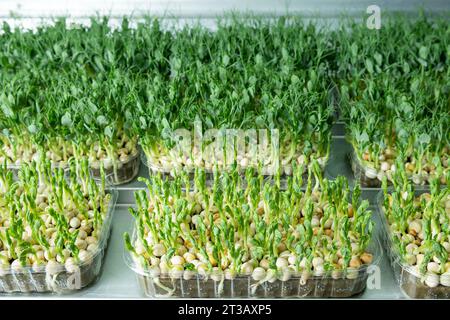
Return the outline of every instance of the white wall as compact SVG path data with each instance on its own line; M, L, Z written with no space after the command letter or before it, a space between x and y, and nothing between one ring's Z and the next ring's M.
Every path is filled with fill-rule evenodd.
M432 11L437 12L450 9L450 0L386 0L382 1L372 0L252 0L130 0L19 0L0 0L0 17L7 17L12 13L25 17L36 17L69 15L73 17L84 17L93 15L97 13L116 16L128 15L132 14L139 15L143 14L162 15L170 14L180 17L189 17L193 16L212 17L220 14L224 11L237 10L243 11L248 10L268 14L282 14L288 11L297 11L310 15L319 14L329 16L335 16L344 11L348 13L363 14L368 5L375 4L380 6L382 10L392 10L415 11L420 6Z
M178 25L192 22L192 18L201 20L202 24L214 28L215 18L225 12L233 11L250 11L254 13L266 15L281 15L287 12L298 13L314 19L320 16L320 21L324 21L328 24L336 24L337 18L342 14L351 15L361 19L367 17L366 10L368 6L374 4L380 6L382 14L388 11L403 11L416 15L420 6L433 15L447 11L447 18L450 7L450 0L386 0L382 1L372 0L219 0L83 0L0 0L0 22L5 21L12 26L20 26L33 29L38 24L51 21L53 17L65 16L70 17L69 21L75 21L81 23L89 23L89 17L99 14L112 17L110 24L115 26L120 24L120 17L126 16L139 17L145 15L172 17L179 19ZM15 17L20 19L10 18Z

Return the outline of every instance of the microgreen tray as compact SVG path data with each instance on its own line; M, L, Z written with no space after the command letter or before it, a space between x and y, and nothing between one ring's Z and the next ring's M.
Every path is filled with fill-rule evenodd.
M171 179L177 174L176 171L166 170L159 166L154 165L151 161L148 160L144 153L142 153L141 160L144 164L147 169L150 176L154 174L160 174L164 178ZM212 171L205 170L207 180L211 181L214 177L214 172ZM322 173L325 173L325 168L328 162L328 158L327 156L325 163L321 164ZM189 173L191 180L194 176L195 169L186 171ZM308 176L307 169L303 175L303 181L307 181ZM271 179L273 176L273 174L263 174L267 179ZM291 176L284 173L280 175L282 179ZM245 173L245 169L243 168L238 171L243 174Z
M140 163L141 159L139 150L137 153L131 156L124 162L118 160L117 167L117 171L115 171L114 166L108 167L110 168L105 168L105 175L110 176L110 183L114 185L119 185L127 183L133 180L137 175L139 171ZM100 178L100 169L96 167L90 166L90 170L91 174L94 178Z
M287 298L345 298L360 294L365 290L370 269L379 264L382 256L382 250L378 238L374 235L368 249L374 258L371 264L362 266L358 269L349 268L346 272L334 273L317 276L309 274L295 274L285 277L281 271L276 274L273 279L263 282L254 280L251 275L237 275L231 278L223 275L215 276L200 274L189 271L185 271L174 274L155 274L150 270L143 269L134 262L129 252L125 250L124 257L127 264L134 272L141 290L146 296L154 298L272 298L276 297ZM133 237L137 236L133 230Z
M381 223L382 243L387 252L392 270L403 294L409 298L418 299L450 299L450 286L443 285L442 282L450 284L450 275L441 275L439 280L439 276L433 273L428 271L422 274L417 270L404 262L397 248L393 242L389 224L384 212L383 203L384 196L383 191L380 191L377 197L377 210L380 217ZM425 187L416 187L415 196L419 195L426 192L429 192L429 188ZM432 286L428 285L433 282Z
M11 268L5 269L0 269L0 293L46 293L67 294L87 287L97 281L101 274L102 264L111 231L111 224L118 193L115 189L110 188L106 190L111 196L107 213L103 222L99 236L98 248L87 261L77 264L74 270L67 270L64 265L59 265L51 270L46 270L45 266L38 268L30 267L26 266L17 271Z

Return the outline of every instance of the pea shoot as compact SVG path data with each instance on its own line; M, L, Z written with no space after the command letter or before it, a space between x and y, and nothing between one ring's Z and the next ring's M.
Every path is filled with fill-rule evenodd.
M300 188L283 189L278 185L265 180L262 185L252 171L247 174L252 177L244 184L244 178L235 167L234 171L224 172L215 177L214 187L205 186L204 170L196 170L194 187L182 192L184 175L176 175L173 181L153 175L148 182L149 188L146 192L137 191L136 196L137 209L130 209L135 221L135 232L133 236L125 234L125 241L135 265L142 272L152 271L156 278L163 274L172 279L191 279L200 273L223 285L223 281L245 276L253 278L252 291L267 281L286 281L295 276L301 276L305 282L311 277L328 275L333 277L354 279L361 268L372 263L374 257L368 248L372 238L373 224L367 200L358 200L358 187L354 189L355 199L351 199L348 184L342 176L335 181L325 180L317 170L308 180L320 181L311 190L311 198ZM288 185L292 185L294 177L288 179ZM159 286L161 278L154 283ZM312 165L319 167L315 160ZM160 186L159 191L154 186ZM171 192L165 193L168 188Z

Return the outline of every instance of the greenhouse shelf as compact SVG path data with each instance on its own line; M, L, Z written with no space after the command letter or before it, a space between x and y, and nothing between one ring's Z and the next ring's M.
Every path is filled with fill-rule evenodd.
M343 138L345 135L345 123L342 121L336 121L333 126L332 128L332 132L333 138Z
M86 299L119 298L146 299L137 282L134 272L127 267L122 256L124 252L122 234L126 231L130 231L132 224L132 218L127 209L129 205L125 204L121 204L117 206L114 215L110 240L105 258L102 274L97 282L91 286L76 293L64 295L44 294L0 295L0 299L28 299L32 298L53 299L66 299L81 298ZM372 289L368 287L363 294L352 298L353 299L400 299L404 297L394 279L394 276L389 264L386 254L384 254L380 264L379 276L380 274L380 289ZM374 212L373 217L379 222L376 214ZM372 211L375 212L375 207L371 207Z

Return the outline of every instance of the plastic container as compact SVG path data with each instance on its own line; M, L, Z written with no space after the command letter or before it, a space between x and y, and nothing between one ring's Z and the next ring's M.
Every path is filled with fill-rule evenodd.
M21 167L21 164L8 164L7 167L7 169L13 172L13 176L16 181L18 179L18 175ZM61 165L56 165L52 164L52 168L63 168L63 170L67 170L68 169L68 165L60 166Z
M148 169L149 175L153 175L160 174L162 178L168 179L173 178L177 173L177 171L173 170L166 170L163 168L154 164L153 162L149 161L144 152L142 152L141 155L141 160L143 164L144 162L145 167ZM194 178L194 169L190 170L184 171L188 173L191 180ZM213 176L212 172L205 172L207 181L208 180L212 180Z
M380 188L382 184L381 180L382 178L378 172L374 169L363 165L356 155L354 150L349 156L351 167L355 178L360 182L363 187L376 188ZM423 178L422 183L418 184L414 179L413 175L411 175L407 178L416 186L425 186L429 184L427 180ZM392 183L388 178L388 185L392 185Z
M154 165L154 164L147 160L147 158L143 152L142 155L142 161L149 171L149 175L160 174L163 178L167 179L171 179L176 175L177 171L167 171L160 167ZM207 181L212 181L214 178L214 173L211 171L206 171L205 173ZM308 178L308 173L309 172L305 171L302 176L305 185ZM281 176L282 184L284 185L287 176L284 172ZM188 171L191 180L195 179L194 178L194 170ZM273 175L265 174L264 176L267 181L273 178ZM322 167L322 173L325 174L325 168L328 161L328 157L327 160ZM244 174L244 169L241 173Z
M102 225L98 245L98 249L93 253L90 261L82 263L78 265L78 271L71 273L62 265L57 268L50 273L45 271L45 266L37 270L31 267L25 267L18 271L11 269L0 269L0 293L41 293L50 292L60 294L65 294L80 290L94 283L100 276L103 259L111 231L111 224L115 205L117 198L117 190L108 188L107 192L111 194L111 199L109 205L108 210Z
M408 297L414 299L450 299L450 288L441 284L434 287L428 286L425 282L425 278L436 276L428 272L424 274L420 274L416 269L404 263L400 254L392 241L389 224L384 213L383 201L384 195L382 190L378 195L377 200L377 207L381 220L383 240L383 245L387 251L390 263L397 281L403 294ZM419 195L430 190L425 187L418 189L416 187L415 195Z
M371 188L381 188L382 182L377 176L371 177L374 173L374 169L365 167L360 161L353 150L348 156L353 174L355 179L360 182L361 186ZM388 184L390 183L388 179Z
M114 167L112 166L104 170L106 176L111 176L110 183L113 185L119 185L127 183L133 180L137 175L139 171L140 163L140 152L138 151L137 153L129 157L126 162L118 161L117 172L114 172ZM94 178L100 178L100 168L97 168L90 166L90 170L91 174Z
M272 298L276 297L285 298L303 297L308 298L316 297L321 298L347 298L362 293L365 289L368 276L368 268L379 263L381 256L381 246L375 235L367 251L372 253L374 258L370 265L365 265L357 270L348 270L348 273L334 277L331 275L315 276L305 279L299 274L291 276L287 281L280 280L282 274L278 274L276 281L260 283L256 281L249 275L239 275L232 279L219 278L215 281L209 277L188 271L184 271L182 275L174 276L162 273L155 278L149 270L145 270L136 265L130 253L125 250L125 260L127 264L136 274L137 280L144 294L149 297L156 298Z
M112 166L109 168L104 170L106 176L111 176L110 184L115 185L119 185L127 183L133 180L137 175L139 171L140 163L140 154L139 150L136 154L129 157L126 162L118 161L117 175L114 174L114 167ZM21 165L7 165L7 169L12 171L15 179L19 178L18 177L18 173L20 169ZM97 179L100 178L100 168L96 167L90 166L90 170L92 177ZM63 166L64 170L69 169L67 165ZM54 168L60 167L52 165L53 169Z

